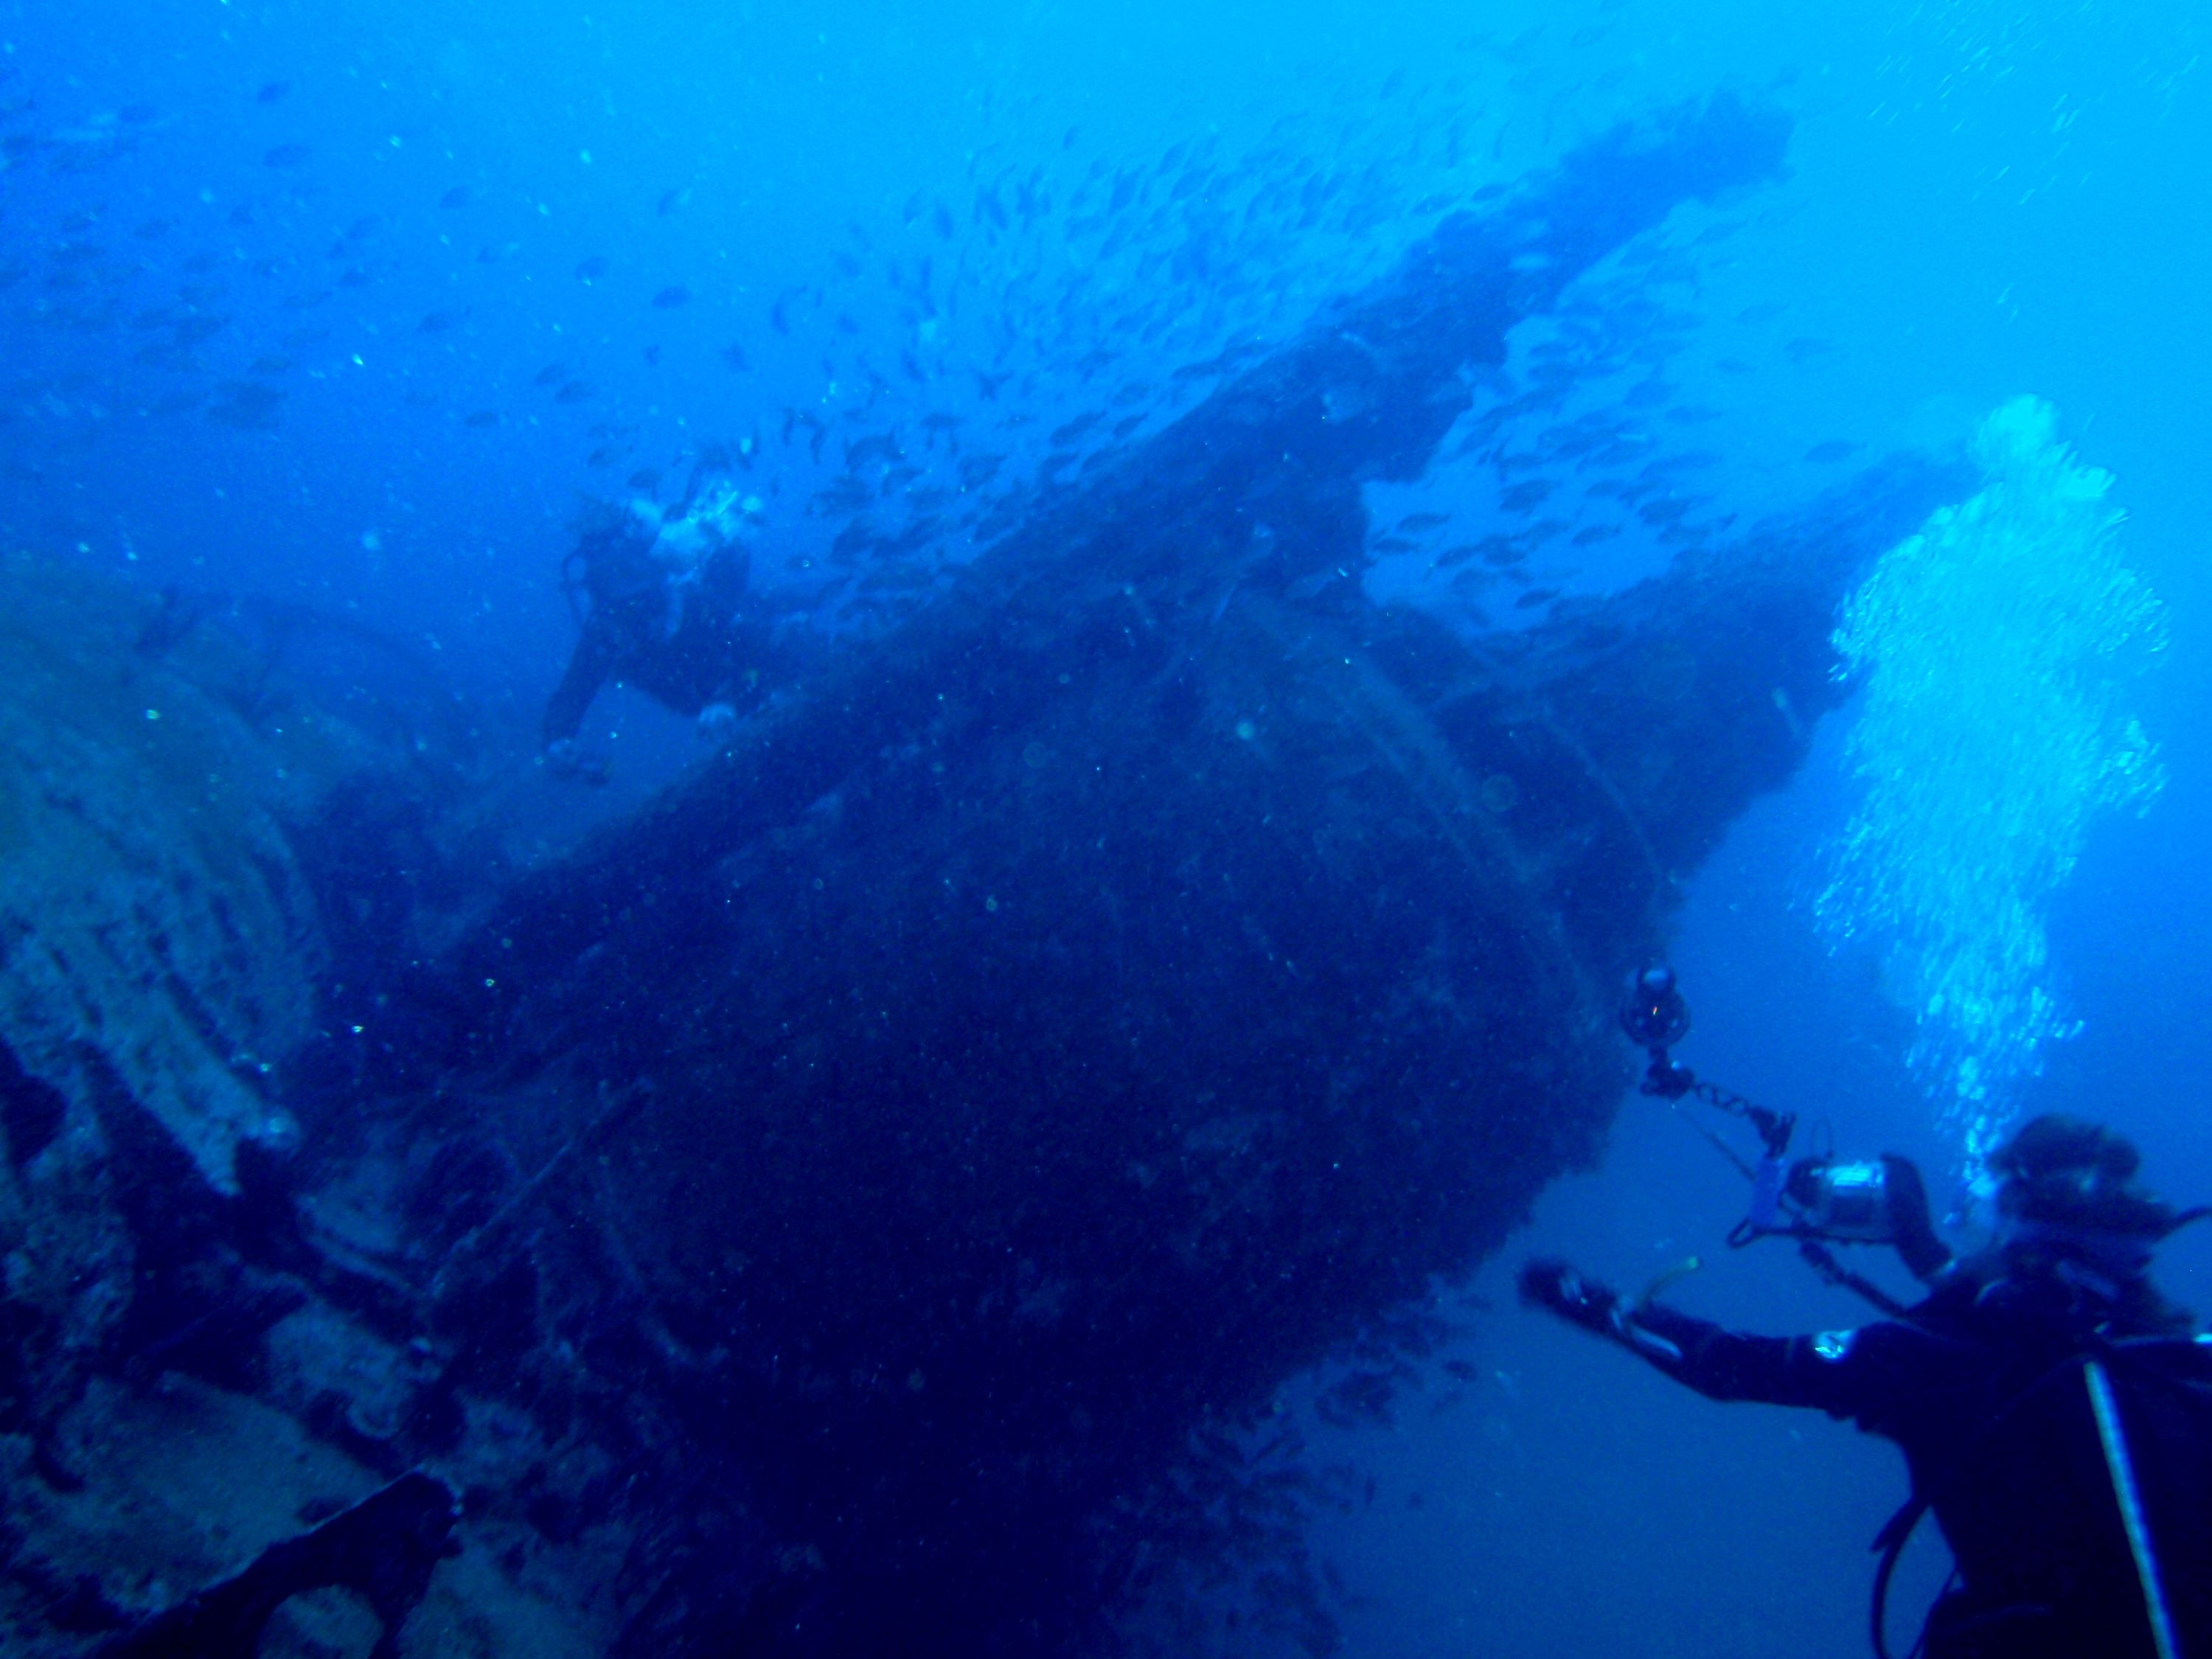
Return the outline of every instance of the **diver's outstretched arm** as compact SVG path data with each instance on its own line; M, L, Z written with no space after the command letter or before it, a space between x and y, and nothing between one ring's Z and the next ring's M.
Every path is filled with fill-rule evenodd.
M1741 1334L1651 1301L1628 1304L1616 1292L1556 1261L1534 1261L1524 1266L1520 1280L1522 1299L1630 1348L1657 1369L1709 1398L1817 1407L1839 1417L1857 1416L1866 1397L1869 1366L1861 1352L1861 1331L1784 1338ZM1877 1339L1869 1348L1877 1351L1887 1346Z

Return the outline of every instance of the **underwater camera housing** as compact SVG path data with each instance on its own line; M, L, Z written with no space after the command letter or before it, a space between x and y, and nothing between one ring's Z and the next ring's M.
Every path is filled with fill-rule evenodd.
M1788 1237L1807 1246L1832 1243L1887 1245L1904 1250L1911 1263L1927 1265L1943 1255L1925 1225L1925 1197L1917 1174L1902 1159L1840 1160L1824 1152L1792 1159L1788 1153L1796 1125L1796 1115L1771 1110L1705 1082L1668 1052L1690 1030L1690 1013L1674 969L1663 963L1649 963L1631 976L1617 1014L1622 1031L1650 1058L1641 1092L1675 1102L1689 1097L1747 1121L1759 1135L1762 1152L1754 1166L1722 1148L1753 1184L1748 1211L1729 1234L1729 1243L1739 1248L1763 1237Z
M1729 1244L1739 1248L1763 1237L1790 1237L1825 1279L1853 1290L1887 1312L1894 1309L1884 1292L1839 1267L1824 1247L1836 1243L1886 1246L1894 1250L1907 1270L1923 1283L1933 1284L1952 1263L1954 1255L1932 1228L1924 1183L1911 1160L1890 1153L1874 1159L1842 1160L1824 1153L1786 1162L1778 1152L1771 1152L1753 1173L1753 1192L1748 1212L1729 1235Z
M1924 1194L1919 1191L1917 1176L1893 1158L1842 1160L1822 1153L1785 1161L1784 1149L1771 1147L1753 1173L1753 1196L1747 1212L1728 1237L1738 1248L1765 1237L1786 1237L1805 1243L1864 1244L1896 1247L1916 1260L1923 1259L1923 1236L1927 1232Z
M1795 1212L1789 1224L1775 1230L1832 1242L1886 1245L1897 1243L1899 1236L1892 1206L1887 1169L1881 1161L1843 1162L1808 1157L1790 1165L1783 1183L1783 1194Z

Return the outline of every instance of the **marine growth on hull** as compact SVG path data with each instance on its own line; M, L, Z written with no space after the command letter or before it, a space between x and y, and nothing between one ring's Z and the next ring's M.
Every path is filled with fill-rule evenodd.
M563 855L519 871L483 814L485 759L463 738L322 698L256 628L19 556L0 568L0 1081L4 1619L10 1652L145 1654L253 1638L274 1607L286 1652L389 1639L406 1654L1107 1652L1123 1616L1235 1569L1274 1572L1276 1613L1325 1650L1329 1619L1300 1530L1328 1488L1267 1417L1285 1382L1327 1360L1349 1362L1351 1407L1414 1376L1439 1337L1430 1290L1471 1272L1555 1175L1592 1159L1627 1076L1611 1016L1619 970L1653 945L1681 882L1753 796L1786 780L1838 684L1836 611L1870 561L1976 484L1966 463L1900 456L1758 526L1704 521L1643 491L1670 557L1643 582L1482 617L1368 580L1429 526L1373 523L1370 500L1455 453L1577 463L1626 441L1571 406L1571 374L1509 382L1515 329L1604 325L1611 301L1587 279L1684 204L1760 190L1778 172L1789 129L1776 113L1723 97L1607 134L1482 203L1455 208L1377 281L1334 297L1170 420L1127 434L884 626L856 632L664 790ZM1514 565L1512 538L1430 555L1439 577Z

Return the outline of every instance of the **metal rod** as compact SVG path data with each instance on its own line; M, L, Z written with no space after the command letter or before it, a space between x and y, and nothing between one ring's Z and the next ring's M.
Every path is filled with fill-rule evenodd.
M2170 1614L2159 1577L2154 1551L2142 1510L2116 1402L2102 1363L2093 1359L2084 1366L2089 1396L2126 1536L2140 1583L2158 1659L2176 1659L2178 1650Z

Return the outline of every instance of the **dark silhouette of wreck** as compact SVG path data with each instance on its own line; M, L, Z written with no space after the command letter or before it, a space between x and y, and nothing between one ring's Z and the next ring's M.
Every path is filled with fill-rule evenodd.
M1664 577L1475 649L1417 613L1381 611L1326 572L1361 568L1364 483L1417 476L1472 398L1466 370L1504 361L1506 331L1675 204L1770 178L1787 137L1780 118L1727 99L1589 145L1492 214L1450 218L1396 270L987 553L921 617L793 697L634 820L517 888L459 955L442 1046L412 1063L459 1074L471 1129L540 1181L471 1195L501 1210L445 1264L440 1309L465 1374L537 1376L556 1334L600 1375L632 1379L611 1410L652 1421L660 1462L709 1469L719 1496L661 1488L690 1517L641 1558L630 1651L710 1651L736 1632L760 1652L1065 1652L1170 1553L1203 1433L1242 1425L1295 1370L1380 1332L1437 1276L1463 1273L1503 1238L1548 1178L1591 1158L1626 1076L1610 1023L1617 973L1652 945L1675 887L1749 798L1790 772L1808 719L1832 702L1829 619L1849 573L1935 505L1942 474L1899 464L1792 523L1686 556Z
M1858 568L1963 487L1952 469L1902 459L1789 520L1683 555L1663 576L1479 642L1362 594L1366 483L1420 476L1515 326L1676 205L1771 179L1788 138L1781 117L1724 97L1597 140L1486 212L1449 217L1388 276L1038 513L911 620L779 700L729 749L576 854L524 879L428 969L398 941L376 994L373 1064L343 1035L302 1116L311 1156L289 1176L253 1163L229 1245L416 1353L424 1373L406 1408L366 1425L336 1403L318 1425L374 1467L465 1465L484 1504L550 1551L623 1540L611 1600L623 1654L1030 1655L1102 1649L1115 1612L1208 1553L1295 1547L1300 1476L1242 1439L1287 1379L1328 1357L1363 1353L1379 1389L1433 1336L1414 1306L1499 1244L1549 1179L1592 1158L1629 1074L1612 1019L1618 975L1657 942L1678 885L1750 799L1790 775L1813 719L1833 703L1832 613ZM284 1211L283 1182L337 1188L371 1164L410 1243L384 1256ZM520 1410L537 1448L501 1470L470 1401Z

